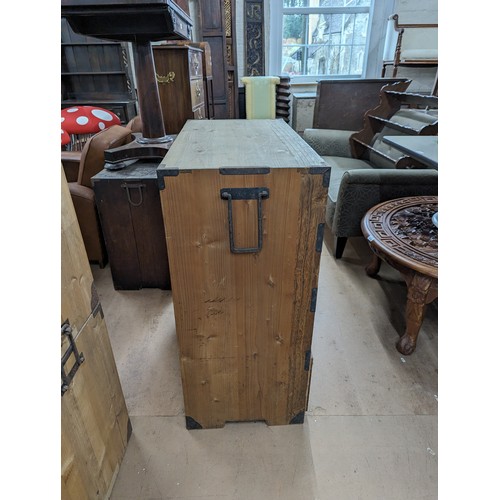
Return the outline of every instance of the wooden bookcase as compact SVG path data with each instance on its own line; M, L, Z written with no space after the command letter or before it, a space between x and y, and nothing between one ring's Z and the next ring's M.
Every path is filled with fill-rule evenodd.
M92 105L102 107L115 113L124 125L137 114L137 98L132 76L133 71L128 44L124 42L117 42L81 35L74 32L65 18L61 18L61 108L65 108L75 105Z

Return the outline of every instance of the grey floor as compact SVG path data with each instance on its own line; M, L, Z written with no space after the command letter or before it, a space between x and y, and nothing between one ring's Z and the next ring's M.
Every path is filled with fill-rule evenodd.
M371 252L362 237L349 240L342 260L334 260L326 243L322 253L312 352L314 360L308 411L303 425L269 427L263 423L231 423L221 429L185 430L182 393L171 292L154 289L135 291L114 291L109 268L92 267L101 300L133 428L133 433L111 495L111 500L143 499L312 500L429 500L438 498L438 337L438 307L436 302L428 306L415 353L404 358L395 348L395 343L403 329L406 288L399 274L387 265L382 266L379 279L370 279L363 272Z

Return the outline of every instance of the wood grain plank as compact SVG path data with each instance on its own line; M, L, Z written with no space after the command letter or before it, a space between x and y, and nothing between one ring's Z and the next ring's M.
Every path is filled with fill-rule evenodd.
M68 320L78 351L83 354L85 359L76 372L61 400L61 477L63 498L73 499L88 498L104 498L108 493L123 457L128 439L129 418L106 327L98 299L91 297L89 282L92 276L79 227L74 224L76 217L66 181L62 171L62 230L61 239L62 243L61 306L63 321ZM61 335L61 356L65 353L68 346L67 337ZM66 367L66 373L70 370L74 362L72 355Z
M183 140L176 139L158 168L163 169L179 168L184 169L210 169L226 167L259 167L282 168L300 168L322 166L327 166L319 155L311 148L304 141L283 119L276 120L219 120L215 121L189 120L182 130Z

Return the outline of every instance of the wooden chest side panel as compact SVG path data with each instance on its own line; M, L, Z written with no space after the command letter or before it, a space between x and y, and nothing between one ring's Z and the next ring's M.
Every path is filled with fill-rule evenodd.
M326 193L322 175L312 175L305 169L272 169L268 175L220 175L218 170L197 170L167 179L161 194L171 272L174 306L180 350L186 413L204 427L222 426L225 421L265 420L270 424L284 424L305 409L308 373L304 368L305 353L310 349L314 313L311 309L312 289L316 287L320 254L316 251L317 225L323 222ZM228 220L228 202L220 198L221 188L264 187L270 190L270 198L263 201L263 245L260 253L234 254L229 251ZM235 238L236 246L255 246L257 238L257 201L233 201Z
M103 230L104 239L109 256L109 261L114 283L116 289L140 289L140 272L139 259L136 241L134 236L129 204L125 190L120 187L122 183L109 180L94 181L94 189L100 220Z
M61 301L62 319L68 321L79 352L83 354L85 358L61 399L61 478L63 499L104 498L110 487L123 457L131 430L126 406L108 334L97 295L90 297L91 270L85 253L83 241L78 225L74 224L76 217L66 181L62 174L61 192L62 196L62 231L61 238L62 250ZM66 351L68 344L65 334L61 343L61 356ZM65 372L69 372L74 363L73 354L68 361Z
M61 323L71 318L71 327L77 332L81 329L92 310L93 296L93 277L83 242L80 229L69 190L65 176L62 170L61 182L62 180L61 201L62 210L61 215Z
M164 289L170 288L168 261L163 221L157 183L155 179L133 178L93 179L95 195L107 250L115 289L139 289L143 287L156 287Z
M323 175L301 175L301 191L298 222L298 232L301 236L297 241L297 259L294 268L294 306L292 323L294 327L292 331L292 343L295 347L290 354L290 391L288 401L288 414L295 416L307 410L308 395L312 366L311 349L316 299L318 291L318 283L323 230L325 222L325 206L328 187L324 186Z
M95 318L90 318L76 339L78 350L84 354L85 360L78 370L67 392L62 396L61 404L62 455L61 462L62 466L61 475L62 481L70 494L69 498L104 498L110 487L124 455L127 443L128 425L128 415L110 346L106 326L102 317L99 313ZM91 493L84 496L78 496L82 488Z
M167 250L165 240L165 232L161 209L160 199L156 180L144 180L142 203L140 207L130 207L132 222L136 236L136 243L142 284L146 284L150 287L157 287L163 289L170 289L170 282Z

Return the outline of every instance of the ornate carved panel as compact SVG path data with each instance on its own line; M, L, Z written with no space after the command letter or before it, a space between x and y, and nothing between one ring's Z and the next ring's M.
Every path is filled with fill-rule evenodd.
M245 0L244 10L245 20L245 75L252 76L265 76L264 42L264 9L263 0Z

